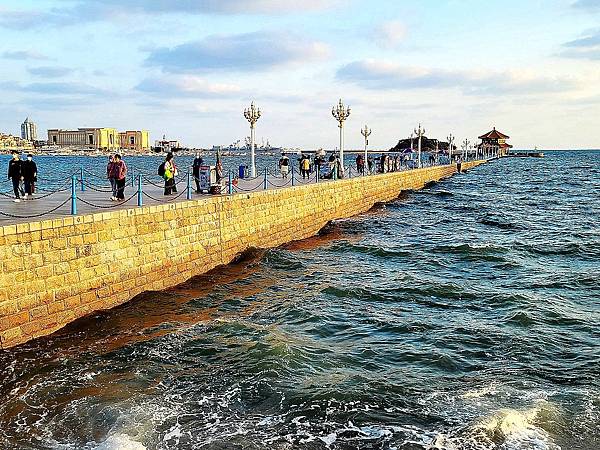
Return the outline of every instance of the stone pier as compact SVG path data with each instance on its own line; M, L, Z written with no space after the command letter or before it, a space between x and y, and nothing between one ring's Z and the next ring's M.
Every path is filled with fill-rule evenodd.
M425 184L451 176L456 172L455 164L407 171L242 194L215 196L203 199L8 225L0 227L0 348L7 348L53 332L86 314L120 305L145 291L169 288L231 261L240 253L250 248L270 248L314 235L330 221L355 215L368 210L376 203L394 200L402 191L421 189ZM474 167L485 161L463 163L464 170Z

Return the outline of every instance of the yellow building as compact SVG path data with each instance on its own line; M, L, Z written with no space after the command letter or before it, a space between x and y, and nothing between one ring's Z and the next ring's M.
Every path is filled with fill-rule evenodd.
M33 145L32 141L8 134L0 133L0 150L29 150L33 149Z
M108 150L115 150L120 148L119 133L113 128L79 128L75 130L48 129L48 145L55 145L63 147L83 147L91 149Z
M137 152L150 150L149 132L146 130L142 130L140 131L128 131L120 132L119 135L120 148Z

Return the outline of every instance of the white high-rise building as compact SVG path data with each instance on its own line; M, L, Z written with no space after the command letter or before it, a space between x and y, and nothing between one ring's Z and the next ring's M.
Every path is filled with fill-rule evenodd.
M21 138L28 140L33 141L37 140L37 128L36 124L27 117L21 125Z

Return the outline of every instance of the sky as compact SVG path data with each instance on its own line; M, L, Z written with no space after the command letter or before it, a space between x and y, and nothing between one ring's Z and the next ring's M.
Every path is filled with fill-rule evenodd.
M330 109L341 98L352 110L345 126L345 148L361 148L364 142L359 130L366 124L373 130L368 144L373 148L388 148L407 137L421 122L429 138L444 139L452 132L457 142L472 141L494 127L509 135L515 148L600 148L600 0L213 0L0 0L0 132L19 134L21 122L28 116L38 124L38 134L44 137L48 128L106 127L149 130L152 141L165 135L189 147L228 145L249 135L249 126L242 113L253 99L262 111L256 133L259 143L268 139L274 147L335 148L340 135Z

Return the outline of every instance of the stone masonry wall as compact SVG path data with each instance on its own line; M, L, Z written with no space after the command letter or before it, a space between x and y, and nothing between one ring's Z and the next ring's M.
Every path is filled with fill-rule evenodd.
M0 348L7 348L53 332L81 317L98 310L107 309L126 302L143 291L169 288L220 265L229 263L240 253L251 247L269 248L314 235L331 220L352 216L370 209L375 203L393 200L402 190L420 189L428 182L445 178L456 172L456 166L452 165L274 190L214 197L177 203L128 209L4 226L0 228ZM482 162L462 164L466 170Z

